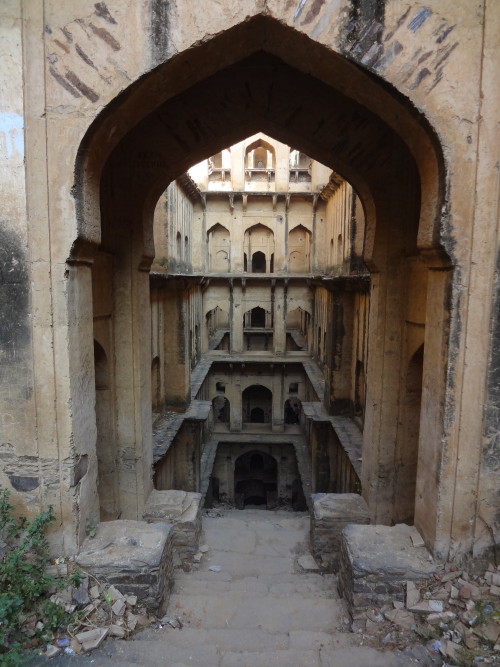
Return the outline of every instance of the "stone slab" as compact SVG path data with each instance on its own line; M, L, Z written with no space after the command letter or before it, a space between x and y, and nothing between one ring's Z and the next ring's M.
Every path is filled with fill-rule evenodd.
M196 551L199 543L201 532L201 494L197 493L178 490L152 490L143 511L143 520L150 522L167 522L173 526L173 537L174 547L178 552L181 559L191 557Z
M86 539L76 559L78 565L98 578L116 586L124 594L135 595L142 603L155 610L162 609L167 603L173 581L173 563L172 559L173 537L172 525L165 523L150 524L140 521L118 520L98 524L95 537Z
M365 501L360 495L351 493L341 494L332 494L318 493L311 496L313 511L311 521L311 546L314 557L322 564L322 568L326 571L338 571L340 560L340 553L342 532L346 525L353 524L370 524L370 513Z
M381 606L395 600L405 602L407 581L426 582L439 568L425 547L415 547L411 538L415 528L402 524L394 526L368 525L349 525L344 528L342 535L339 581L339 590L346 600L353 616L372 606Z

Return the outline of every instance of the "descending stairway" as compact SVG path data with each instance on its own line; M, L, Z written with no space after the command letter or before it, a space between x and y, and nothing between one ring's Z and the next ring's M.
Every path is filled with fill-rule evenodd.
M97 667L140 665L146 667L333 667L400 667L409 664L396 656L360 646L357 636L340 631L344 611L342 601L338 599L335 575L321 575L302 560L303 568L297 560L308 553L309 517L304 513L248 509L222 511L223 516L205 516L203 520L205 543L209 548L197 570L186 572L177 569L174 590L169 602L168 615L182 620L182 630L167 625L158 629L146 629L128 641L107 641L88 658L76 658L77 663L90 661ZM73 663L58 661L57 665Z

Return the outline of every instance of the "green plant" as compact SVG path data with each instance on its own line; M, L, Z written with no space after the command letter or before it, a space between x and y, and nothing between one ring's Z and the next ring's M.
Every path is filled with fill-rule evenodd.
M86 531L86 535L90 538L92 538L96 536L97 530L98 518L94 515L90 515L92 516L87 517L85 527Z
M80 574L76 573L64 580L54 578L45 571L50 562L47 542L45 536L46 530L56 520L52 506L31 519L22 516L17 519L13 514L13 507L9 502L10 491L0 488L0 667L22 664L24 654L23 650L30 647L32 639L44 641L51 637L51 633L66 626L74 617L48 598L54 591L80 584Z

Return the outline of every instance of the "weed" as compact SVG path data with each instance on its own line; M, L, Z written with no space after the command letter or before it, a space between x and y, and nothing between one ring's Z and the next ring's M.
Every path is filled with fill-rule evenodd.
M56 519L52 506L31 519L22 516L17 519L12 513L14 508L9 502L10 491L0 488L0 588L2 592L0 596L0 667L21 664L25 656L24 651L35 643L47 641L54 631L66 627L73 619L73 615L66 612L64 608L50 600L49 597L54 591L73 586L79 587L81 578L78 572L63 580L57 579L45 571L50 561L45 533L47 529Z

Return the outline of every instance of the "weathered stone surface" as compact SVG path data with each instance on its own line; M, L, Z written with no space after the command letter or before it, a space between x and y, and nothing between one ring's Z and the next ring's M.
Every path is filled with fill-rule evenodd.
M167 601L172 584L173 570L172 560L173 532L170 524L160 522L149 524L145 522L126 520L99 523L95 538L87 538L76 560L79 565L99 579L104 580L119 587L120 593L117 598L122 597L121 593L136 595L141 602L155 609L161 609Z
M311 519L311 545L314 556L319 559L327 570L338 570L340 559L340 547L342 531L347 524L370 524L370 512L364 500L360 495L351 493L341 494L321 494L312 494L313 510L313 515Z
M341 556L339 579L339 589L347 601L351 613L355 614L371 605L381 606L394 600L405 601L408 580L415 582L424 582L438 570L426 548L413 546L410 527L404 524L394 526L364 525L350 525L345 528L342 535Z
M144 520L150 522L165 521L173 525L173 543L182 559L191 555L197 550L201 532L201 494L199 493L176 490L153 490L148 499L143 514Z

